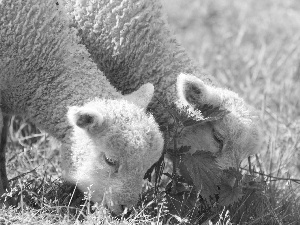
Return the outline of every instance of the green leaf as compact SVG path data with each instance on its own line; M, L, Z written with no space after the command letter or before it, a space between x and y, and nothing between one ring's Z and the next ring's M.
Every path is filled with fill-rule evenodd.
M189 175L193 181L197 192L199 192L202 197L209 200L209 196L213 195L218 193L218 184L220 184L220 175L223 173L216 161L216 157L210 152L198 151L193 154L188 154L184 155L183 163L189 173Z
M226 179L227 181L229 180L236 179L236 182L240 182L242 180L243 176L241 173L241 172L234 168L230 167L229 169L223 170L222 181L223 183Z
M219 202L219 204L223 206L227 206L231 204L240 200L243 196L242 188L240 186L236 186L232 187L230 185L226 184L222 184L220 187Z

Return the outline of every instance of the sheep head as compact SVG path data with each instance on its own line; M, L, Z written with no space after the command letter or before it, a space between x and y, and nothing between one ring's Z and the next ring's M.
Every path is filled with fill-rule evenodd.
M181 145L191 146L191 154L198 150L213 152L217 158L217 161L221 168L225 169L231 167L237 168L240 164L242 160L258 151L262 142L261 138L259 118L251 108L234 92L205 84L202 80L194 76L185 74L179 74L177 81L177 92L179 99L178 106L187 108L190 113L194 115L200 112L201 116L201 109L208 105L228 112L225 116L218 120L198 124L185 128L179 141Z
M126 96L122 99L113 100L109 99L97 99L90 102L81 107L75 106L70 107L68 113L68 118L70 123L73 127L73 132L71 138L70 162L65 163L66 177L72 182L77 183L79 188L83 191L90 189L92 195L91 199L95 202L103 203L112 211L117 214L121 213L125 207L130 207L136 204L140 193L142 189L142 179L148 168L158 160L161 154L163 146L163 139L158 127L153 117L145 113L146 107L150 101L153 94L153 85L146 84L134 93ZM66 154L65 161L70 160Z

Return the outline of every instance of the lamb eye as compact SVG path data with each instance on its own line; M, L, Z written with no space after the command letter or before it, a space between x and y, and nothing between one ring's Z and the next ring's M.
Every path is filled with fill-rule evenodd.
M107 158L105 154L103 154L103 157L106 163L110 166L117 166L118 165L118 161L114 159L108 157Z
M222 134L220 134L213 129L213 136L214 140L218 143L220 151L221 150L223 149L223 137L220 135Z

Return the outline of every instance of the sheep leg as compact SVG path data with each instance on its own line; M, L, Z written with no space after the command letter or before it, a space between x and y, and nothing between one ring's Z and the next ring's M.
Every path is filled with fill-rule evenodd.
M0 161L0 197L3 195L8 187L8 182L6 170L5 150L5 148L7 140L7 136L10 118L10 116L6 115L1 115L1 110L0 112L0 116L2 117L0 120ZM3 118L3 124L2 124L1 123L1 119ZM1 125L2 125L2 127L1 129Z

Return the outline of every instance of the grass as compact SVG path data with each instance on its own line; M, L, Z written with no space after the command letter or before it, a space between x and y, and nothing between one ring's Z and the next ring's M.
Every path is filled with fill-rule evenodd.
M300 224L299 182L300 176L300 31L300 2L296 0L264 0L260 1L250 0L163 0L170 24L181 43L187 51L202 67L204 72L212 74L220 84L235 91L259 110L264 126L264 145L261 151L256 157L252 157L252 170L251 180L245 188L246 194L240 201L227 208L203 208L194 223L211 219L211 224ZM0 224L168 224L186 224L190 221L188 217L177 216L175 211L167 210L169 197L163 194L153 200L153 187L147 185L150 200L139 204L137 211L125 219L115 220L102 208L91 209L88 199L71 203L72 188L60 182L58 146L44 134L39 134L33 142L21 140L25 136L38 132L29 126L19 129L17 122L11 133L12 139L8 147L8 169L10 178L19 177L11 182L15 195L17 208L4 209L0 210ZM28 170L33 172L24 175Z

